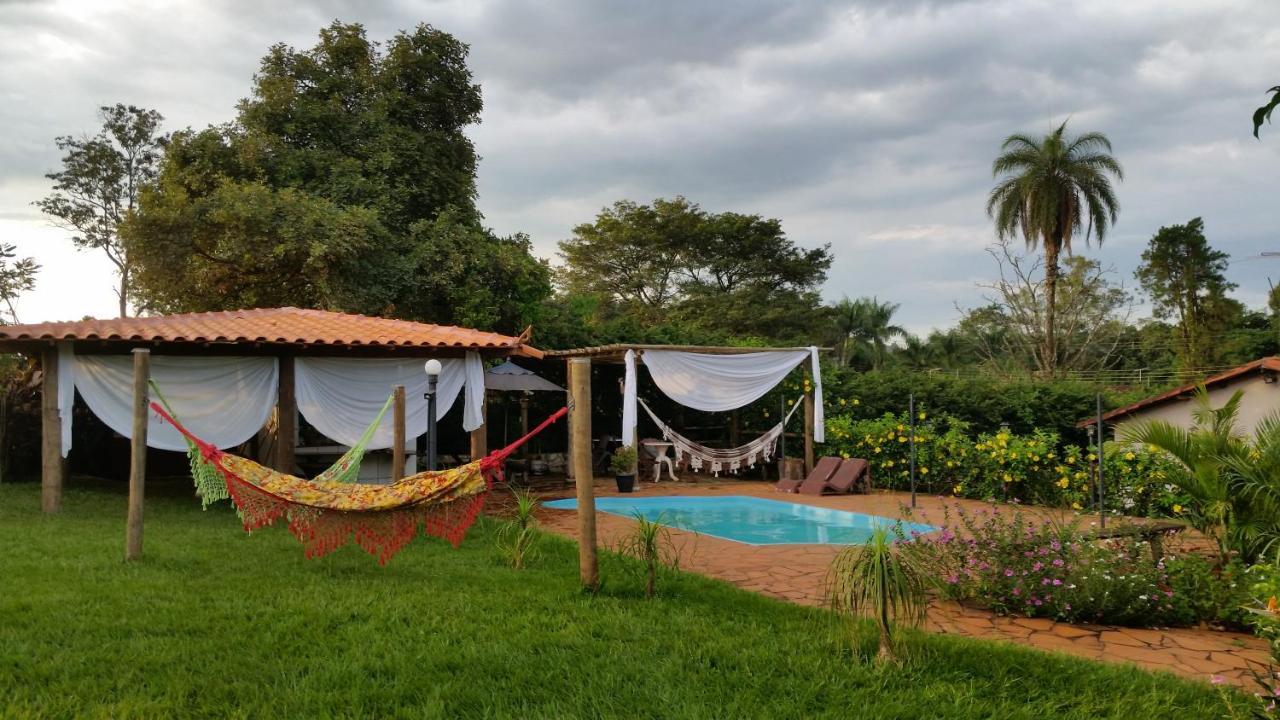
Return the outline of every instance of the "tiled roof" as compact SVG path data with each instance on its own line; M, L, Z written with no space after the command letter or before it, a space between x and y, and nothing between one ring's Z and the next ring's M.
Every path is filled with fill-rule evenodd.
M1244 376L1255 371L1265 371L1280 372L1280 357L1266 357L1209 377L1195 383L1191 383L1110 411L1103 415L1104 422L1125 416L1146 408L1176 399L1194 391L1200 384L1208 388ZM1096 423L1096 418L1088 418L1077 423L1077 427L1083 427Z
M171 315L0 326L0 344L61 340L89 340L182 344L193 343L257 343L270 345L384 348L442 348L503 350L538 357L542 352L523 344L522 338L464 328L318 310L285 307Z

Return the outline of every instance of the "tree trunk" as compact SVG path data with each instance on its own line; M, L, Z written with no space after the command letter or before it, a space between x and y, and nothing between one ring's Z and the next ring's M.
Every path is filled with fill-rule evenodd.
M887 598L882 598L880 613L878 620L879 636L879 644L878 648L877 659L881 661L886 661L893 660L895 656L892 639L890 621L888 615L888 611Z
M129 274L127 270L122 269L120 276L120 284L118 292L119 306L119 315L121 318L128 317L128 296Z
M1044 244L1045 267L1046 309L1045 336L1042 352L1042 360L1043 368L1049 377L1056 375L1057 365L1056 320L1056 293L1059 276L1058 260L1060 245L1056 240L1046 238Z

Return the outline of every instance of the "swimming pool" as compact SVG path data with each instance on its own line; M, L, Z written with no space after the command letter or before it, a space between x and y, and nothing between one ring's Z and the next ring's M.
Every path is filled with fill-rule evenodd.
M897 522L890 518L747 496L686 496L614 497L596 498L597 511L629 517L639 515L672 527L752 545L805 544L859 544L869 539L873 528L879 525L892 526ZM923 524L903 522L903 532L933 533L937 528ZM576 509L576 500L571 498L546 502L546 507L560 509Z

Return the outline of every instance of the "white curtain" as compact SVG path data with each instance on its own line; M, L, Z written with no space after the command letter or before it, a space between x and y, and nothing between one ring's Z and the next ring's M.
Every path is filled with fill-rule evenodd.
M295 384L298 409L308 422L326 436L343 445L353 445L373 421L396 385L404 385L406 394L406 438L415 438L426 433L428 422L426 400L427 379L423 359L300 358L295 359ZM445 416L452 407L460 391L465 388L463 428L470 431L483 425L484 375L483 364L477 353L470 352L463 358L440 359L442 370L437 387L437 420ZM393 437L393 419L388 412L367 447L371 449L391 448Z
M681 405L704 411L727 411L742 407L760 398L785 378L789 372L806 359L811 361L815 395L815 442L825 442L822 390L817 347L801 350L774 350L727 355L668 350L645 350L642 359L655 383L664 394ZM634 437L636 418L636 375L632 360L628 365L624 383L624 415L623 438Z
M634 350L627 350L624 357L625 370L624 379L624 393L621 441L624 446L630 446L634 444L637 424L637 377L636 358Z
M152 356L150 362L151 377L172 407L178 419L197 436L220 448L234 447L246 441L264 426L277 401L278 387L278 363L274 357L220 357ZM63 452L69 450L73 395L64 396L63 389L75 388L93 413L114 431L131 438L133 410L133 358L129 355L74 355L60 347L59 358L59 384L59 409L64 427ZM162 450L186 451L187 447L181 435L170 425L151 412L147 433L148 446Z

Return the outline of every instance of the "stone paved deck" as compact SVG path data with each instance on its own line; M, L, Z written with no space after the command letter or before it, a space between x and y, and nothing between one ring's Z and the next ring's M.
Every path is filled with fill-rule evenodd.
M1266 642L1250 635L1196 628L1146 629L1073 625L1037 618L999 617L985 610L938 599L931 604L926 628L935 632L1014 642L1047 651L1061 652L1097 660L1135 664L1148 669L1170 671L1186 677L1207 680L1216 674L1235 684L1253 688L1252 668L1264 668L1270 657ZM840 547L828 545L755 546L674 530L683 568L736 584L742 588L803 605L823 604L823 582L828 566ZM750 495L897 518L909 496L903 493L881 492L861 496L817 497L778 494L766 482L707 480L695 483L639 483L637 495ZM631 526L632 520L601 512L596 522L600 545L607 547ZM543 508L543 527L576 539L576 512ZM918 496L918 506L928 516L940 517L943 504L960 504L969 509L987 507L986 503ZM618 495L611 479L597 479L597 496ZM543 493L547 498L572 496L571 487ZM1037 513L1048 514L1056 511L1035 509Z

